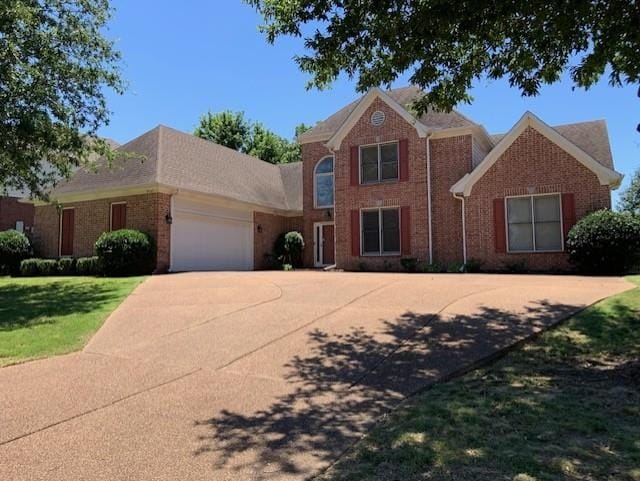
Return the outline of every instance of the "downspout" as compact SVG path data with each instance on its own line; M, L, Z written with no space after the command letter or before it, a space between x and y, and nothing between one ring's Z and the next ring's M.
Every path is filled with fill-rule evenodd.
M430 146L430 142L431 132L427 136L426 144L427 166L427 174L428 194L427 198L429 222L428 223L428 232L429 254L429 264L433 264L433 247L432 224L432 197L431 174L431 163Z
M466 265L467 263L467 255L466 236L466 232L465 209L465 200L464 196L460 196L453 192L453 197L459 200L461 200L462 204L462 210L461 208L462 216L462 232L463 254L463 264Z

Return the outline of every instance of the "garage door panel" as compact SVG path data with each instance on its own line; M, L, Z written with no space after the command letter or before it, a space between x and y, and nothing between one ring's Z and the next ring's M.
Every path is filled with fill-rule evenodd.
M251 270L253 266L253 252L252 223L248 220L237 220L248 217L245 212L214 208L206 210L201 206L182 202L174 204L174 211L172 229L172 271L201 270Z

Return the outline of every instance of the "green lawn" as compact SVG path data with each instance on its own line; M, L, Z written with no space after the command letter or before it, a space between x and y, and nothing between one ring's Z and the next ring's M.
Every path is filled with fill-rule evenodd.
M143 279L142 277L124 278L64 277L41 277L39 278L0 278L0 366L11 364L26 360L70 352L82 348L107 317L129 294Z
M595 304L556 329L546 333L538 340L511 354L489 367L437 386L412 399L382 422L322 478L328 480L409 481L413 480L510 481L577 480L640 481L640 287ZM634 276L630 280L640 285L640 276Z

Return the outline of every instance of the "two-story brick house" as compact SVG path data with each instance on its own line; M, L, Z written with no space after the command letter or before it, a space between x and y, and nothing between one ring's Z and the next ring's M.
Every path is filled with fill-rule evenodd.
M332 265L346 269L399 267L402 256L442 265L461 264L476 258L487 269L503 269L508 263L525 262L530 269L551 270L568 268L563 239L576 220L592 210L610 207L610 191L619 185L623 176L614 171L605 123L598 121L551 127L528 112L504 135L489 135L484 127L458 113L429 112L418 118L410 112L410 103L421 92L413 86L389 91L374 89L298 137L304 161L285 165L274 165L164 126L155 128L119 148L138 157L90 171L81 170L51 193L54 204L36 206L33 233L34 245L40 256L90 256L96 238L104 231L126 227L145 230L155 237L158 246L156 271L203 270L245 270L265 267L275 239L283 231L301 228L306 242L305 265L311 268Z
M531 269L562 269L567 267L564 240L568 231L578 218L593 210L610 207L610 190L619 186L622 176L614 171L605 124L601 121L551 127L527 112L506 135L492 136L480 125L456 112L446 113L430 112L418 118L411 114L409 104L421 91L412 87L386 92L376 88L299 137L303 154L303 204L304 236L314 248L306 251L306 264L319 266L335 263L340 268L357 269L364 263L369 268L383 268L385 263L398 264L403 255L442 265L478 260L488 269L501 269L510 263L523 262Z

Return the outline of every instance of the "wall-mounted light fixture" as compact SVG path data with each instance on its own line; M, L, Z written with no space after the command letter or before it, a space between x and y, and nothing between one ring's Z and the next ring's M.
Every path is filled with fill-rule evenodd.
M171 225L173 220L171 214L168 212L165 216L165 220L167 224Z
M332 216L332 214L331 210L327 210L325 214L326 218L329 220L331 220Z
M257 231L258 233L262 233L263 232L263 228L261 224L258 224L257 227Z

